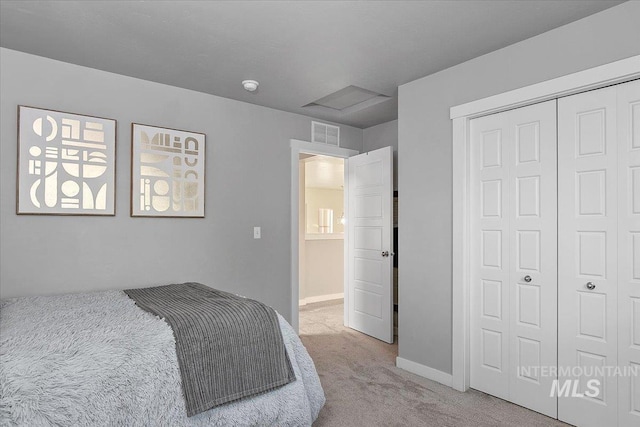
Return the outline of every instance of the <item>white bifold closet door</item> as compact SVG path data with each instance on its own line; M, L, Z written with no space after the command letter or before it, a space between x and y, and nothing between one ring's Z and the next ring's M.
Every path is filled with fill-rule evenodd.
M560 385L568 381L573 385L577 384L577 393L559 397L558 411L560 419L579 426L640 426L640 378L625 374L624 369L640 367L640 83L632 82L559 99L558 104L558 122L559 270L558 363L560 370Z
M557 399L550 396L553 378L542 369L556 368L557 360L557 209L556 100L471 120L471 265L470 386L553 417L557 417Z
M618 314L619 318L618 329L619 348L618 363L621 367L634 368L636 372L640 372L640 80L621 86L618 92L618 132L619 150L618 191L619 195L618 206L618 282ZM640 426L640 375L630 376L621 376L619 380L619 426Z

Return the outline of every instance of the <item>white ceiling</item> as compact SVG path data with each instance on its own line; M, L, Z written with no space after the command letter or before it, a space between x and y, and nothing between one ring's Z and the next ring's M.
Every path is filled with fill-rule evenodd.
M621 1L529 1L506 0L436 1L164 1L1 1L0 6L0 46L81 65L212 94L364 128L397 118L397 86L611 7ZM345 112L302 106L351 85L386 95L391 99L363 109ZM258 91L252 94L244 91L240 85L243 79L256 79L261 83Z
M344 159L322 156L312 156L303 160L305 163L305 188L315 188L339 190L343 190L344 184Z

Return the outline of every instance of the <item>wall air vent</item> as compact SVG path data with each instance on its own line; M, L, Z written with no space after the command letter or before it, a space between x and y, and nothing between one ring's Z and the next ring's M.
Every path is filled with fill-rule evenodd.
M340 128L337 126L330 125L323 123L312 121L312 142L326 144L330 145L339 146Z

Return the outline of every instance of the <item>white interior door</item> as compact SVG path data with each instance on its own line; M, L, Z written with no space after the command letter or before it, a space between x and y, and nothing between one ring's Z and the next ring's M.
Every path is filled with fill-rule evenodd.
M558 100L559 230L559 300L559 343L558 362L560 369L560 383L578 384L577 393L559 397L559 419L580 426L616 426L618 400L617 377L601 375L603 368L617 366L618 340L617 316L618 272L617 260L618 256L618 153L616 110L616 86L563 98ZM591 383L598 392L588 388L590 379L600 383Z
M617 107L618 151L619 158L618 171L618 345L618 364L620 368L627 368L631 371L640 372L640 80L617 86ZM640 426L640 374L635 375L623 375L619 377L619 426Z
M392 274L393 241L392 184L393 153L391 147L386 147L348 158L345 162L345 172L348 176L347 195L348 207L347 230L347 261L346 270L348 326L369 335L389 343L393 343L393 297Z
M472 387L554 417L557 413L557 400L549 396L553 378L543 374L542 368L555 367L557 354L557 261L556 124L556 100L471 120L471 266L471 360L470 383Z

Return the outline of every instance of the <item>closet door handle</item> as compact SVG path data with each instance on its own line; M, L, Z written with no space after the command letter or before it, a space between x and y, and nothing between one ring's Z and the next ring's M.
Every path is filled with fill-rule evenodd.
M528 275L524 277L524 281L528 283L530 283L532 280L531 276Z
M591 282L587 282L586 287L587 289L591 290L595 289L596 285L595 284Z

